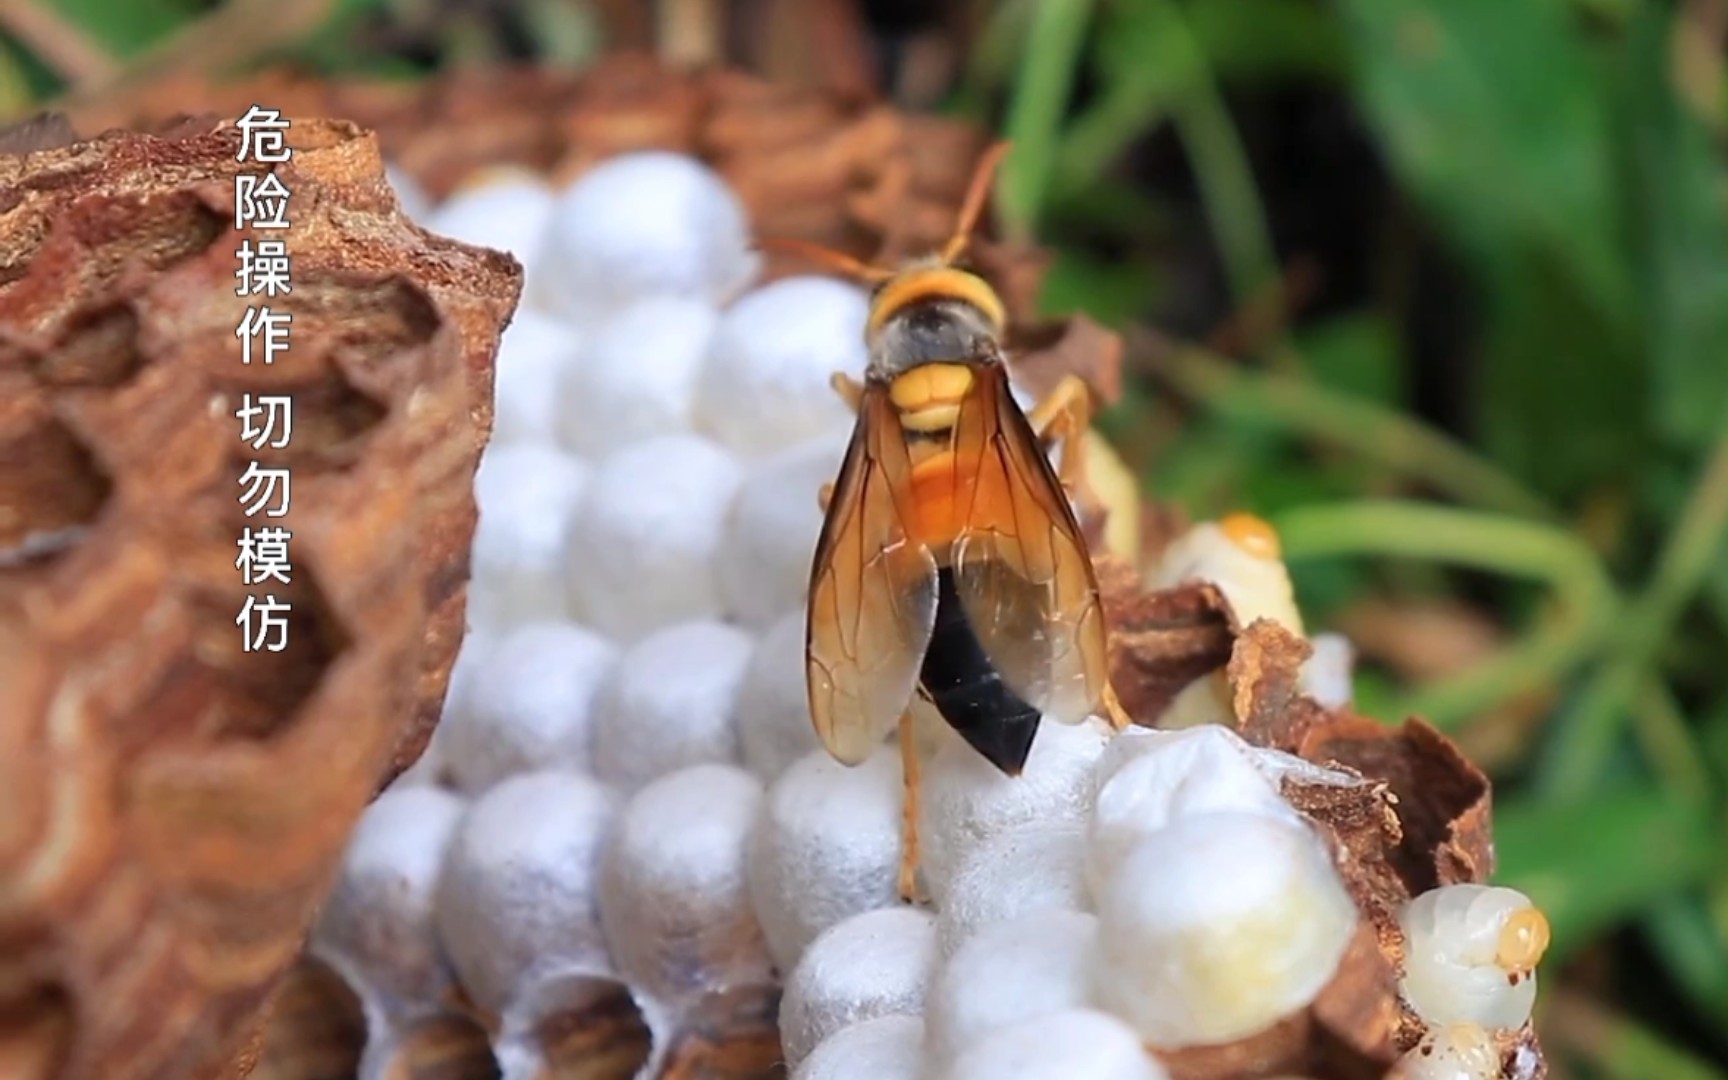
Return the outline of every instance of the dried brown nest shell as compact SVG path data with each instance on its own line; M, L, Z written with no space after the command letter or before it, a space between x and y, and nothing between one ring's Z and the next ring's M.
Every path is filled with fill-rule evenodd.
M98 1077L181 1080L222 1073L258 1024L264 1000L295 959L360 810L389 777L417 757L436 718L463 623L474 469L490 423L491 358L522 284L514 259L427 235L400 215L373 138L349 122L306 120L291 128L292 161L274 166L238 162L239 131L214 120L158 135L123 133L0 158L0 1075L28 1080ZM290 190L292 293L272 303L293 313L290 349L270 365L242 365L236 333L249 300L235 294L236 249L254 230L235 231L235 174L274 168ZM288 515L268 522L291 530L291 625L285 650L245 654L235 620L247 595L234 561L244 517L236 478L248 459L293 470ZM286 448L253 452L240 441L236 410L246 392L291 392L295 431Z
M1112 639L1111 675L1125 706L1139 720L1154 718L1193 680L1223 671L1230 687L1235 724L1247 742L1287 752L1362 780L1346 787L1286 778L1283 794L1321 828L1365 923L1334 978L1308 1011L1242 1043L1174 1054L1166 1059L1175 1080L1217 1080L1295 1074L1341 1080L1383 1077L1397 1057L1417 1044L1424 1026L1396 992L1404 945L1397 919L1401 907L1416 895L1438 886L1487 881L1494 867L1490 781L1446 736L1417 718L1395 727L1342 708L1329 710L1301 692L1299 674L1311 646L1268 618L1242 627L1219 591L1206 583L1149 591L1137 570L1108 555L1098 559ZM1547 1075L1533 1027L1528 1025L1500 1039L1504 1077L1526 1080Z
M985 137L973 129L826 92L778 88L733 72L684 73L623 55L576 76L534 71L461 73L418 88L325 83L274 74L241 84L168 83L114 111L80 117L85 127L177 112L189 101L233 115L257 101L297 114L343 115L377 130L386 154L436 197L448 195L481 168L516 164L565 180L613 153L649 148L690 152L715 166L744 198L755 232L813 240L867 258L888 259L931 246L945 235ZM1444 736L1416 719L1395 728L1344 710L1328 710L1300 694L1296 674L1308 646L1267 621L1240 627L1218 590L1202 585L1151 592L1136 566L1104 554L1098 560L1112 636L1112 676L1130 713L1148 725L1191 680L1223 671L1233 689L1236 719L1245 738L1356 774L1364 782L1343 788L1290 783L1285 794L1320 825L1366 922L1333 981L1309 1009L1253 1039L1166 1057L1177 1080L1243 1080L1287 1074L1334 1080L1380 1077L1420 1035L1420 1023L1397 998L1396 979L1402 951L1396 911L1411 896L1437 885L1485 880L1492 868L1489 781ZM1121 340L1085 319L1036 324L1035 301L1047 262L1040 251L994 243L986 234L975 246L975 261L1001 287L1013 317L1018 371L1034 391L1077 371L1107 404L1120 393ZM279 1080L351 1075L362 1037L353 1000L333 977L308 961L289 980L267 1035L245 1062L257 1077ZM772 996L724 1002L669 1056L666 1078L780 1076ZM568 1018L545 1033L558 1080L628 1078L646 1051L640 1019L620 999ZM478 1078L495 1074L484 1044L484 1017L455 1017L410 1036L391 1073L402 1078ZM1546 1072L1529 1027L1504 1040L1505 1076L1533 1080ZM1170 507L1148 506L1146 535L1155 540L1181 518ZM154 1014L154 1005L132 1000L138 1018Z

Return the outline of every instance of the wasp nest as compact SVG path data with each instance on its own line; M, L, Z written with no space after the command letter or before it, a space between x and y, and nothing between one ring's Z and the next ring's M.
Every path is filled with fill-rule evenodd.
M117 133L0 158L0 823L0 1073L26 1080L214 1077L241 1051L274 984L295 959L361 809L387 779L418 755L439 710L463 622L464 570L474 517L471 480L486 432L492 352L520 292L520 269L510 258L425 234L400 214L372 136L347 123L300 120L288 130L289 163L239 163L240 133L229 124L190 122L158 135ZM242 364L236 332L249 301L236 294L236 248L268 234L234 228L236 174L274 169L290 191L292 292L273 303L293 314L291 346L269 366ZM280 524L292 532L291 617L285 650L245 653L236 619L247 593L236 567L241 468L251 458L291 467L295 486ZM292 394L295 430L283 449L253 451L239 440L236 411L253 391Z
M1491 872L1487 780L1422 723L1389 729L1350 711L1348 644L1304 631L1272 531L1250 516L1200 524L1143 560L1131 485L1104 454L1091 457L1110 515L1091 524L1112 635L1113 679L1141 729L1113 737L1104 722L1042 726L1022 777L1005 779L957 740L926 732L924 904L904 906L895 893L902 803L899 756L890 747L854 769L828 759L812 731L803 689L803 595L820 518L815 491L835 470L852 419L827 386L834 371L861 374L866 296L851 284L757 261L753 235L795 235L890 259L940 239L983 139L820 96L788 95L727 74L675 77L623 60L568 84L525 75L374 105L395 115L404 200L422 199L427 227L512 250L526 266L525 304L498 351L495 436L478 473L470 624L436 739L421 763L369 809L313 943L364 1011L363 1075L758 1076L785 1069L798 1079L1173 1078L1541 1077L1544 1069L1527 1018L1546 925L1517 894L1474 892ZM1009 345L1019 393L1030 401L1065 371L1081 371L1107 400L1114 393L1116 341L1088 323L1028 327L1040 260L984 243L977 250L1020 325ZM307 1053L265 1054L264 1075L308 1076ZM319 1028L294 1007L280 1042ZM293 1000L331 986L308 969Z

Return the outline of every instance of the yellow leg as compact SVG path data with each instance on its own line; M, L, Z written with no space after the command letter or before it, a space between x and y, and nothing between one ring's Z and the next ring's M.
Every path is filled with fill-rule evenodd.
M1063 444L1062 456L1057 475L1065 488L1089 510L1103 510L1101 502L1086 481L1085 458L1085 442L1092 411L1090 392L1084 381L1070 373L1027 415L1033 429L1047 448L1061 440Z
M1063 486L1089 510L1102 510L1103 506L1086 479L1084 449L1091 413L1091 401L1089 389L1078 376L1070 374L1064 377L1050 393L1029 413L1028 420L1040 439L1047 447L1059 440L1063 440L1063 452L1058 474ZM1133 723L1117 697L1112 686L1106 681L1101 703L1106 716L1115 731L1123 731Z
M909 903L917 901L916 874L920 861L920 847L918 831L919 807L919 762L914 734L912 713L908 710L901 718L899 725L899 742L902 756L904 789L903 812L903 845L898 877L898 892L902 899Z
M834 372L830 379L830 385L846 404L851 411L856 413L859 409L864 389L863 385L843 372Z
M1133 724L1131 719L1117 697L1112 685L1106 680L1102 701L1106 716L1114 731L1121 732Z
M830 384L837 395L841 397L851 411L856 413L859 409L864 389L863 385L843 372L836 372L831 375ZM834 487L833 483L825 483L818 492L819 509L825 514L832 498Z

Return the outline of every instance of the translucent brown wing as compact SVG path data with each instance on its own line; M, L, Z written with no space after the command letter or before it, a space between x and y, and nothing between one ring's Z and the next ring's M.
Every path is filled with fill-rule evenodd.
M829 752L840 761L855 765L872 753L909 705L934 623L938 572L929 550L909 539L910 462L902 433L884 387L867 383L854 433L835 486L815 554L807 611L806 654L809 701L813 724Z
M1107 671L1105 627L1092 563L1071 504L1027 419L1011 397L1004 366L996 364L978 368L974 392L963 402L953 437L957 469L975 475L952 557L957 592L976 635L996 671L1016 694L1051 718L1077 723L1095 711L1104 693Z

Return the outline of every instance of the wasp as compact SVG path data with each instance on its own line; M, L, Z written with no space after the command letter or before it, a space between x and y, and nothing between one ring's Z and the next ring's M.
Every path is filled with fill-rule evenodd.
M889 270L835 252L784 241L776 246L812 257L872 287L865 332L868 358L862 384L838 372L832 383L857 416L837 478L819 493L824 515L809 582L806 630L807 691L813 724L830 755L851 766L864 761L898 725L906 794L899 892L912 898L918 861L918 765L912 708L928 705L973 748L1009 777L1021 774L1041 719L1077 724L1102 709L1118 731L1129 722L1107 679L1105 624L1092 562L1069 495L1083 492L1083 438L1091 415L1089 390L1071 374L1027 414L1013 399L1002 341L1007 326L1004 304L985 279L959 263L1007 143L997 143L979 160L952 236L938 253ZM1048 455L1061 442L1060 468Z

